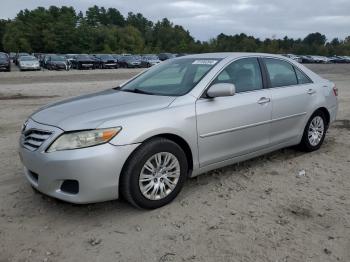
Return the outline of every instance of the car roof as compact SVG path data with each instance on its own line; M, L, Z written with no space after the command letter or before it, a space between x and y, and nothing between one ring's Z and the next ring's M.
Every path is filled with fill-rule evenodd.
M185 58L196 58L200 59L207 58L216 59L235 58L251 56L261 56L272 57L276 57L280 58L282 56L281 55L262 53L242 52L223 52L221 53L208 53L189 55L185 56Z

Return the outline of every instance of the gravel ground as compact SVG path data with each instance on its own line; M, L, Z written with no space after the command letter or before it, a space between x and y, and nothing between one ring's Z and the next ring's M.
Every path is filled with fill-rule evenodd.
M248 161L211 172L187 181L183 190L173 203L160 209L151 211L136 210L121 200L89 205L72 205L35 193L23 177L22 168L16 149L21 125L29 114L42 105L72 96L114 87L121 81L139 72L139 70L110 70L55 72L22 72L0 73L0 261L203 261L279 261L283 262L318 261L350 261L350 65L310 65L311 69L336 83L340 91L340 105L338 119L329 130L324 144L319 151L307 154L291 149L285 149Z

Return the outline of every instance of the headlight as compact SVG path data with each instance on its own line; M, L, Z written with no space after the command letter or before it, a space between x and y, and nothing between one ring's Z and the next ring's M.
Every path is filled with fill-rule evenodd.
M57 151L75 149L89 147L106 143L108 142L120 132L122 128L120 126L115 128L99 129L84 131L65 133L58 137L54 142L47 150L47 152L53 152Z

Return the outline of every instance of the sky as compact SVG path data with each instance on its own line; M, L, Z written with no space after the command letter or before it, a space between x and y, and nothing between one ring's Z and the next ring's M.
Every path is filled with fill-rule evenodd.
M98 0L17 0L0 0L0 19L14 18L21 9L33 9L39 6L47 7L51 5L61 6L63 5L72 6L78 11L84 11L89 7L94 5L117 8L124 16L130 11L135 13L139 12L152 21L157 21L165 17L174 23L181 25L191 33L198 40L208 40L221 33L230 34L243 33L261 38L282 38L286 36L294 38L304 38L308 33L319 32L326 35L329 41L336 36L342 39L350 35L350 0L233 0Z

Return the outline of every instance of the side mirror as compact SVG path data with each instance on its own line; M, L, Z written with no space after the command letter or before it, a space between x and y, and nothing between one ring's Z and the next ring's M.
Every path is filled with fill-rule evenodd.
M233 96L235 93L235 86L234 84L226 83L217 83L219 84L215 84L210 87L207 92L207 96L211 98L220 97Z

